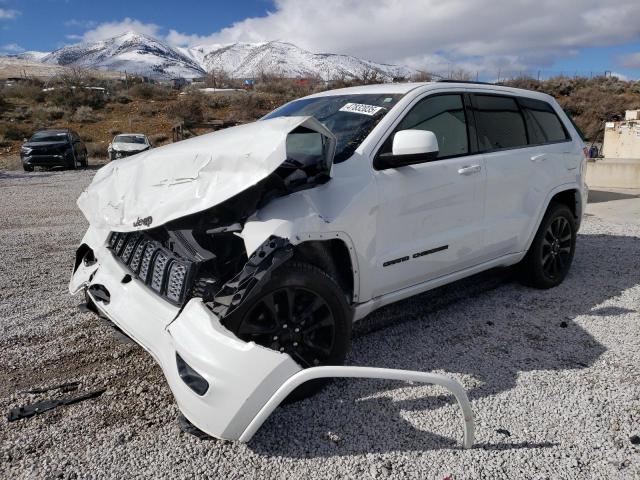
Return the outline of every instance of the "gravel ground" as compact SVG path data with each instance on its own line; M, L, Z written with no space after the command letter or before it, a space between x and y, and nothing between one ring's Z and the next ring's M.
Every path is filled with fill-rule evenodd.
M124 477L305 478L451 478L640 478L640 447L631 441L640 431L640 224L612 222L596 215L587 216L580 235L573 269L563 286L544 292L521 287L504 272L481 275L378 311L359 324L348 364L445 372L460 380L468 391L477 420L476 449L461 451L462 428L457 408L445 391L436 387L363 380L337 380L316 397L278 409L248 445L199 439L180 431L176 419L178 412L159 368L139 346L119 340L97 317L77 310L80 299L68 296L67 285L74 251L87 225L74 202L94 172L44 172L32 174L0 172L0 409L4 412L17 405L107 388L100 398L59 408L33 418L12 423L0 419L0 478L120 478ZM51 386L72 381L81 382L74 392L25 393L29 388Z

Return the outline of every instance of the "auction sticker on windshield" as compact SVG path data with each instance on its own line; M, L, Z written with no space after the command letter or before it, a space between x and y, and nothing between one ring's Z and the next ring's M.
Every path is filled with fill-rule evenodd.
M347 103L339 110L345 112L357 113L372 116L384 108L382 107L372 105L353 103Z

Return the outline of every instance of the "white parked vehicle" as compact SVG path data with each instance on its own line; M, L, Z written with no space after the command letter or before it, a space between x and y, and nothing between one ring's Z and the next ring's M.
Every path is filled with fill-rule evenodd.
M258 121L169 145L103 167L77 203L91 224L78 251L69 291L85 292L88 306L108 318L149 351L160 364L182 412L196 427L218 438L247 440L264 419L267 401L279 391L278 399L297 385L292 398L301 398L319 387L303 380L332 375L314 366L341 365L350 346L351 324L375 309L493 267L517 265L525 283L546 289L560 284L569 272L586 197L584 144L567 116L550 95L489 84L437 83L372 85L324 92L290 102ZM305 368L317 373L304 376Z
M151 143L145 134L135 133L126 133L122 134L116 135L108 147L108 159L111 160L119 159L145 151L152 147Z

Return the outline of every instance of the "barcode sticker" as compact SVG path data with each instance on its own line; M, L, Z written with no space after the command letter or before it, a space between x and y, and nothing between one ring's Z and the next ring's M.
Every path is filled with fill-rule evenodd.
M339 111L347 112L356 113L372 116L384 108L372 105L353 103L346 103Z

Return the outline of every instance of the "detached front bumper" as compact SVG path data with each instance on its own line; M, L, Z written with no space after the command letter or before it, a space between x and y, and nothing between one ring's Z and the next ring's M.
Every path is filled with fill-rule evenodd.
M158 296L139 280L132 278L107 247L108 232L90 228L83 239L76 265L69 287L71 294L85 291L99 310L151 354L161 367L181 411L189 421L201 430L216 438L247 442L280 403L297 387L310 380L335 377L389 379L436 384L448 389L455 397L461 409L464 428L463 446L470 449L474 440L474 424L472 410L465 392L461 385L449 377L432 373L349 366L320 366L303 370L288 355L240 340L222 326L217 317L197 298L192 299L182 308L172 305ZM198 386L207 388L194 388L194 377Z
M90 228L82 242L94 251L95 262L79 262L70 282L69 289L72 294L85 290L99 310L151 354L161 367L181 411L195 426L210 435L221 439L238 440L265 404L283 384L302 369L288 355L240 340L222 326L216 316L197 298L192 299L181 309L162 299L141 282L129 276L127 271L106 247L107 232ZM198 394L188 386L180 375L177 356L209 384L203 396ZM96 291L104 292L97 296Z

